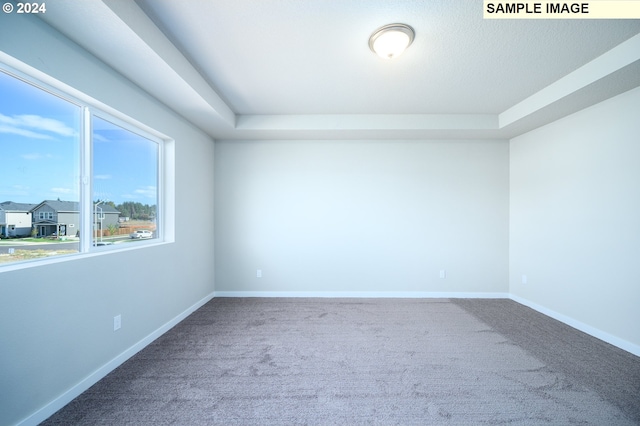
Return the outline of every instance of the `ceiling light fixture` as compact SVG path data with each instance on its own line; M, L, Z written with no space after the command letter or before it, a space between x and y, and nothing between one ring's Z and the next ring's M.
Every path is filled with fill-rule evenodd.
M402 54L407 47L413 42L415 35L413 28L405 24L396 23L383 26L375 31L369 38L369 46L371 50L379 56L385 59L392 59Z

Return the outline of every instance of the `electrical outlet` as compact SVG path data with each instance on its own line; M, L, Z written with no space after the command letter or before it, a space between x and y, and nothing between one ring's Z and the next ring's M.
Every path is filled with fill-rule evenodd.
M446 277L446 270L442 269L441 271L440 269L439 276L441 279L445 279Z
M260 269L259 268L256 272L256 277L258 278L262 278L262 270Z
M121 315L118 315L113 318L113 326L115 332L121 328Z
M521 281L522 283L523 284L527 284L527 276L523 274L522 277Z

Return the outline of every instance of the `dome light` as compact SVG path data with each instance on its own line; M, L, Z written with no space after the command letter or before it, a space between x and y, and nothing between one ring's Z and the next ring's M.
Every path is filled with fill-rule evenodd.
M415 35L413 28L405 24L389 24L377 29L371 36L369 40L369 46L372 51L382 58L387 59L392 59L402 54L407 47L413 42Z

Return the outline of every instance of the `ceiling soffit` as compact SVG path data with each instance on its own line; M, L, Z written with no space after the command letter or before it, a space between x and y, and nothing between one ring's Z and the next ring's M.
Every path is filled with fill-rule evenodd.
M285 3L266 0L259 2L193 2L205 9L187 8L187 3L160 0L131 2L112 0L85 0L80 8L74 0L59 0L43 19L216 139L253 139L510 138L640 85L637 71L640 58L640 23L607 24L613 29L609 38L596 35L590 40L578 40L585 30L573 23L541 27L554 31L540 34L535 22L490 23L480 18L481 13L464 2L433 2L433 8L446 18L431 21L428 13L416 13L415 7L424 8L424 2L409 2L395 13L388 2L374 1L384 13L364 13L373 5L346 4L341 12L329 11L318 1ZM384 61L369 51L363 31L378 28L389 15L404 18L417 29L416 40L397 62ZM582 49L557 66L541 55L539 45L557 46L560 35L568 38L567 45L607 39L608 43ZM205 22L196 16L198 9L205 18L220 14L223 22L216 31L197 27ZM520 49L528 53L513 61L503 55L515 55L510 37L521 37L529 43ZM446 50L466 53L440 62L443 69L435 69ZM326 35L333 26L348 37L346 42ZM466 25L467 35L446 39L459 25ZM564 53L555 47L549 48L549 58ZM220 43L196 37L212 33ZM308 27L315 21L325 25L325 31ZM262 18L262 27L243 32ZM474 45L482 34L485 48ZM188 30L183 27L190 22L196 29ZM533 43L531 39L542 38L544 43ZM503 58L496 67L494 58ZM324 43L337 48L329 51Z

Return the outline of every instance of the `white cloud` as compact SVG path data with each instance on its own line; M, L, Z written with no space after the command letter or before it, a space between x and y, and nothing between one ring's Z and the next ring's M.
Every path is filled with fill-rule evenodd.
M75 135L75 130L69 127L61 121L36 115L21 115L7 116L0 113L0 133L10 133L33 138L42 139L51 139L52 137L48 133L66 137Z
M6 125L0 124L0 133L16 134L17 135L35 139L52 139L52 137L48 135L38 133L28 130L18 128Z
M107 180L112 179L112 175L106 174L102 174L104 175L94 175L94 180Z
M122 199L134 201L143 199L147 199L156 200L157 196L157 186L144 186L146 187L141 187L133 191L133 193L129 193L121 194L120 196Z
M28 153L30 154L25 154L21 155L22 158L26 160L39 160L45 158L52 158L54 157L50 154L45 154L45 155L38 153Z
M98 132L93 132L93 134L92 136L95 141L105 142L109 142L110 140L103 136L97 133Z
M69 188L53 187L55 188L51 188L51 192L58 194L69 194L75 192L71 189Z
M58 120L43 117L36 115L20 115L15 117L27 127L33 128L54 133L63 136L73 136L75 133L74 129L70 128L64 123Z
M23 197L31 195L29 186L19 185L14 185L7 187L0 185L0 201L4 201L13 199L16 197Z
M154 186L147 186L138 189L134 191L135 194L140 195L146 198L155 199L157 195L157 188Z

